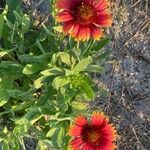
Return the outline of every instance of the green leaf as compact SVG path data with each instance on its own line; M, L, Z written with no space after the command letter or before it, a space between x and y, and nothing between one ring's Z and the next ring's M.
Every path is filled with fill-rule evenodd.
M60 77L56 77L53 82L52 84L55 89L60 89L58 88L62 87L67 84L70 83L70 79L68 78L62 77L58 76Z
M71 64L71 59L69 54L64 52L59 52L58 55L63 63L67 64L69 67Z
M51 31L51 30L43 24L42 25L42 26L46 32L46 34L52 36L57 36L52 32Z
M71 101L74 96L76 92L76 90L74 89L61 88L61 93L63 96L64 101L67 102Z
M20 104L13 107L13 111L14 111L17 112L15 111L26 110L24 109L28 108L34 104L34 101L27 101L29 102L24 102Z
M8 141L5 140L3 141L1 146L2 150L10 150L9 144Z
M3 11L1 15L0 13L0 39L1 39L3 31L4 20L4 16L5 18L8 11L8 5L6 5L4 11Z
M33 64L28 64L24 67L23 72L24 74L29 75L35 73L39 71L43 68L44 68L44 65L39 63L31 63Z
M94 100L94 96L95 98L94 93L94 92L90 85L85 82L81 85L81 88L85 93L88 99L93 100Z
M2 14L0 16L0 39L1 39L3 31L4 18Z
M15 21L17 24L18 27L21 23L21 17L14 9L13 13L15 16Z
M7 54L12 52L18 48L14 48L7 50L0 48L0 58L1 58Z
M10 97L20 99L24 100L22 99L32 99L33 97L32 96L32 92L31 94L29 90L29 92L24 92L16 89L14 90L6 90L6 91L9 96Z
M63 147L64 145L65 132L63 127L62 126L59 130L57 138L57 142L59 147Z
M91 72L92 73L93 72L100 73L104 71L104 68L98 65L91 65L87 67L86 70L87 72Z
M15 137L16 138L12 137L8 137L10 138L8 139L10 144L11 149L16 150L20 150L20 143L19 143L17 138Z
M36 147L36 150L47 150L47 145L41 140L39 141L38 142L38 143Z
M10 0L6 0L6 2L8 5L10 12L12 12L12 11L17 9L18 6L19 8L21 1L19 0L12 0L14 1Z
M76 110L86 110L87 108L87 107L83 102L79 102L75 101L71 103L72 108Z
M54 134L57 128L51 128L49 132L48 130L48 134L47 132L46 137L52 137Z
M41 88L43 86L45 78L45 76L41 76L41 77L34 81L34 87L37 89Z
M0 142L1 144L4 139L3 137L0 137Z
M13 85L13 81L14 79L13 75L5 75L1 77L0 78L0 107L7 103L8 99L9 101L9 96L6 91L6 90L11 89L12 89Z
M14 135L18 136L23 135L28 131L31 126L31 124L29 122L25 124L20 124L16 126L15 127L13 131Z
M36 56L30 55L28 54L20 55L19 58L22 62L31 63L44 63L44 64L48 62L51 57L50 53L47 53L42 55Z
M110 39L109 38L105 38L103 39L102 39L98 42L96 46L92 48L92 51L98 51L102 48L108 44Z
M62 70L60 68L54 67L55 68L47 69L41 72L42 75L47 76L61 75L63 74Z
M56 98L58 109L59 107L60 112L64 112L68 110L68 105L66 101L65 100L64 94L63 96L59 91L57 94L57 100Z
M55 52L52 56L51 60L51 64L52 66L56 64L57 58L58 57L56 53Z
M53 112L53 108L50 106L45 104L44 106L39 107L39 112L43 115L51 115Z
M78 73L82 71L86 71L85 70L87 67L92 61L92 56L91 58L90 56L82 60L74 67L72 71L75 71L73 72Z
M36 40L36 44L43 54L45 53L45 51L42 45L38 39Z
M8 130L6 126L5 126L3 130L3 133L6 134L8 133Z
M21 118L16 119L15 122L15 123L20 125L24 124L28 124L33 125L41 116L41 111L40 107L31 107L33 108L29 108L27 113L25 114L26 115Z
M13 30L14 28L14 27L13 23L8 20L6 16L4 16L4 18L8 27Z
M60 104L59 102L59 108L61 112L64 112L68 110L68 104L62 100L61 102L59 99Z
M16 79L22 75L22 66L19 65L19 64L8 61L2 61L0 64L0 74L1 72L6 73L12 75L14 75Z
M58 32L62 32L62 28L63 30L62 26L56 26L52 28Z
M38 143L35 150L51 150L51 146L52 148L53 150L53 146L51 141L49 140L43 139L45 140L41 139L38 141ZM56 150L55 148L54 150Z
M110 55L112 51L107 51L109 52L105 52L99 55L100 56L95 56L94 60L95 59L97 61L101 61L107 58L108 56L109 58L109 54Z
M21 28L22 33L27 33L29 31L30 25L30 17L26 14L24 14L22 18L22 30Z
M15 124L20 125L29 123L28 122L28 120L24 117L22 118L15 119Z

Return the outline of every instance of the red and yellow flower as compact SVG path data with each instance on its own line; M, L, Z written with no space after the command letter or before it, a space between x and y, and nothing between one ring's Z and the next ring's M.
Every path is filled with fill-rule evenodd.
M102 113L97 112L93 112L93 113L90 120L88 120L83 116L79 116L75 118L75 120L74 124L70 127L69 134L69 135L73 137L70 144L72 149L75 150L113 150L117 147L116 146L114 142L116 141L116 131L112 124L109 123L109 119Z
M108 6L109 8L110 2L107 0L58 0L56 5L58 9L60 11L57 16L56 19L57 22L62 22L63 24L63 30L64 34L69 34L77 41L82 41L89 40L91 37L97 40L99 40L103 34L102 29L102 27L110 27L112 23L112 18L109 11Z

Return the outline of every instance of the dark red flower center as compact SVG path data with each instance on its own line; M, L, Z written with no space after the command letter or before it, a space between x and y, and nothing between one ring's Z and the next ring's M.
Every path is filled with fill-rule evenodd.
M95 13L95 12L93 8L93 6L86 4L82 2L81 5L78 6L75 12L77 21L78 21L82 24L87 24L92 23L90 22L94 19Z
M92 143L98 143L99 141L101 136L100 135L100 134L95 131L92 131L88 133L87 136L87 140Z
M97 129L93 127L86 127L88 128L84 129L83 134L83 140L94 145L99 145L101 139L101 135L98 129Z

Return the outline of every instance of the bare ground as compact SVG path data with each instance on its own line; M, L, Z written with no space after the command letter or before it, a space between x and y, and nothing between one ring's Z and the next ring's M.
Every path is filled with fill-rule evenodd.
M114 16L114 23L112 28L107 31L111 37L111 43L103 50L114 50L108 61L106 65L106 69L105 73L100 75L96 75L96 79L100 86L104 86L109 92L109 96L104 96L100 93L98 99L93 103L93 107L98 106L104 110L111 117L115 124L117 129L118 135L118 139L117 143L118 147L118 150L148 150L150 147L150 116L149 118L150 110L150 40L149 42L150 34L149 28L150 18L149 20L150 3L146 0L115 0L111 3L113 4L112 9Z

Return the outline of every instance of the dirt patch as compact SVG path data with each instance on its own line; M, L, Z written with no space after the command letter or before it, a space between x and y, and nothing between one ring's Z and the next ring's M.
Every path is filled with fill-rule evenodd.
M148 150L150 146L150 116L149 118L150 110L150 57L149 38L150 32L148 27L150 22L149 15L149 6L148 1L144 0L140 0L136 1L114 0L112 8L114 16L114 23L112 28L107 31L108 34L111 35L111 43L103 50L114 50L110 57L106 65L106 70L104 74L99 75L98 74L96 78L100 85L105 84L110 92L109 97L104 98L100 95L94 103L93 106L99 106L110 116L111 116L116 125L118 133L118 141L117 145L119 150Z

